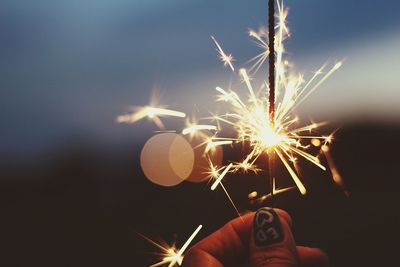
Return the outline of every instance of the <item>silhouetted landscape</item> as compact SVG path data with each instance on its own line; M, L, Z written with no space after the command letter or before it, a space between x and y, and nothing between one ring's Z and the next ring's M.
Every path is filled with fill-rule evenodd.
M152 184L142 174L139 162L140 151L145 139L136 138L114 147L103 146L82 137L77 137L61 147L55 148L39 158L21 160L2 155L0 182L2 255L0 259L0 266L145 266L158 261L153 254L157 249L141 238L137 233L143 234L153 239L162 238L169 243L176 242L181 245L199 223L205 226L197 240L216 230L236 215L222 191L211 192L204 184L193 184L185 182L175 187L165 188ZM400 125L368 123L357 123L341 126L332 145L332 153L350 194L347 198L341 189L334 184L329 174L306 164L302 165L304 181L309 193L303 197L296 190L277 196L272 205L286 210L292 215L295 235L299 244L321 247L328 253L336 266L388 266L397 261L396 255L399 219L398 210L399 197L398 152L400 148ZM247 195L253 189L267 188L263 172L257 178L253 175L242 176L232 175L227 178L226 186L241 211L256 209L248 204ZM288 176L282 171L282 182Z

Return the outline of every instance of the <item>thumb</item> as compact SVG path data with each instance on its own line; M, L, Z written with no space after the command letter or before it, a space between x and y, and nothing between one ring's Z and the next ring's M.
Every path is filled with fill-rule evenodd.
M269 208L265 207L258 210L254 216L252 234L250 242L250 267L294 267L298 266L298 258L296 250L296 245L290 229L291 225L291 219L289 215L282 210Z

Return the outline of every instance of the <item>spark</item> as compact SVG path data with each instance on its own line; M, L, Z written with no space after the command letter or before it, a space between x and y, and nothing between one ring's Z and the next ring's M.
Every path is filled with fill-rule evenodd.
M200 125L194 124L192 125L191 125L182 130L182 134L184 135L193 134L197 132L197 131L204 130L209 130L216 131L217 129L218 128L214 125Z
M225 66L229 66L233 72L235 70L233 65L232 62L235 61L235 60L231 54L227 55L223 50L221 46L215 38L216 37L212 36L211 37L215 44L217 48L217 50L219 54L219 56L224 65Z
M164 129L165 128L160 118L161 117L169 116L174 117L178 117L182 118L187 117L185 113L161 107L147 106L143 106L145 107L138 107L136 112L134 112L118 116L116 120L117 120L118 123L127 123L132 124L138 121L147 117L148 118L154 121L154 122L160 129Z
M330 169L333 181L340 187L341 187L343 191L346 196L349 196L350 194L346 187L343 179L336 165L330 152L330 148L327 144L323 144L325 145L322 145L321 150L323 153L326 159Z
M236 163L232 166L234 167L236 171L239 170L240 170L244 173L247 173L252 172L255 174L257 174L262 171L262 169L258 167L258 166L247 161L244 161L240 162L234 162Z
M253 66L250 69L250 71L253 71L257 72L263 64L268 57L269 55L269 50L267 40L263 39L267 37L263 31L257 32L251 29L249 31L249 36L253 38L254 38L255 43L262 49L262 52L251 59L250 58L249 62L255 62Z
M218 179L218 178L220 175L220 173L225 167L218 168L218 166L214 165L210 158L211 157L207 157L208 162L209 166L207 170L205 173L211 180L214 179Z
M272 193L269 193L262 196L256 199L256 198L258 195L257 191L254 191L248 194L248 198L251 202L252 203L256 203L261 204L272 197L282 193L290 191L297 188L295 186L278 189L276 187L276 183L275 179L272 179Z
M231 168L232 168L233 164L234 163L231 163L223 169L223 171L218 177L212 185L211 188L212 191L214 191L218 185L222 180Z
M170 246L164 242L160 243L162 244L156 242L145 236L139 233L138 234L147 241L151 244L157 247L161 252L159 253L161 260L158 262L151 265L150 266L150 267L154 267L163 266L168 264L168 267L172 267L176 265L181 266L184 256L184 252L186 251L190 244L197 235L202 228L204 226L200 225L199 225L191 235L180 249L177 249L175 245Z
M178 252L174 258L174 260L177 259L176 262L174 262L172 261L169 265L169 267L170 267L174 266L177 261L179 266L180 265L181 265L183 258L183 254L188 247L192 241L196 236L201 229L202 227L202 225L199 225L189 238L187 240Z
M252 191L252 192L248 194L248 198L250 199L253 199L257 197L258 195L257 191Z
M208 138L205 142L206 144L205 153L207 153L213 149L218 146L229 145L233 144L233 140L228 140L220 138L210 137L212 138Z
M222 182L222 180L228 172L233 166L233 162L227 166L223 166L225 167L218 168L218 166L215 166L209 157L207 157L207 158L209 165L209 169L205 172L211 180L215 180L214 181L211 187L211 190L214 191L218 185L221 185L221 187L226 195L229 201L235 210L237 214L240 218L242 218L240 213L238 209L229 194Z
M317 89L318 89L323 82L327 79L336 71L342 66L343 62L341 61L339 62L337 62L325 75L309 90L305 96L300 99L298 99L295 105L293 105L292 109L296 108L298 106L309 96ZM305 91L306 88L305 87L301 93Z

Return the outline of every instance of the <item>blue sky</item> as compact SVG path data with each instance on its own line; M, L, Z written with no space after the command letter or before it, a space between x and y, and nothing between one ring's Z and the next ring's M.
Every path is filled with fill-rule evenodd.
M266 0L245 1L219 0L186 1L180 0L90 0L70 0L66 1L42 0L31 1L15 0L3 0L0 4L0 61L1 136L0 150L11 152L36 151L59 144L76 135L90 136L95 141L112 143L124 138L132 138L154 128L145 121L137 127L116 125L113 119L129 105L143 105L147 103L153 90L158 89L162 92L165 102L181 106L188 113L192 112L194 102L189 100L194 96L198 107L212 109L213 90L215 86L228 84L231 77L230 73L221 66L210 38L211 33L216 35L226 50L234 54L240 64L257 54L257 49L247 36L248 27L257 28L266 22ZM346 58L345 67L304 106L303 112L311 116L316 113L323 119L341 120L351 114L356 118L371 117L397 119L400 103L398 68L400 40L400 2L395 0L381 1L310 0L304 1L289 0L285 2L290 8L288 20L293 35L287 44L290 58L294 60L298 69L302 71L312 71L327 60Z

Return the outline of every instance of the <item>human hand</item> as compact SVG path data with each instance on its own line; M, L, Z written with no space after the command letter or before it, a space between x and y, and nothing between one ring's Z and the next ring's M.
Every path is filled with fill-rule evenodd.
M224 226L195 245L190 249L184 258L183 266L188 267L212 267L235 266L242 266L247 263L251 267L300 267L323 266L329 266L329 261L327 255L319 249L300 246L296 246L291 230L292 221L288 213L280 209L260 208L256 213L252 212L229 222Z

